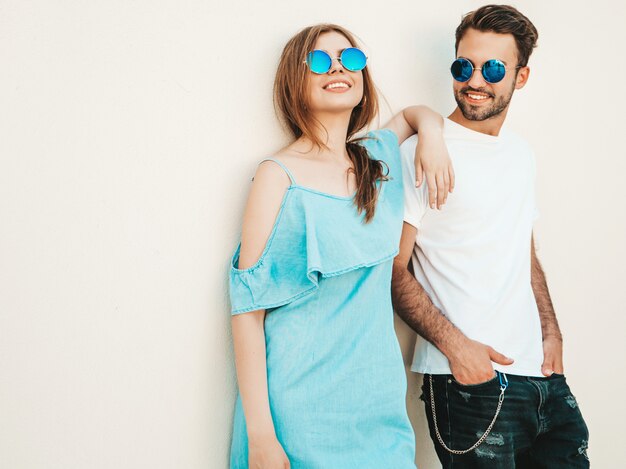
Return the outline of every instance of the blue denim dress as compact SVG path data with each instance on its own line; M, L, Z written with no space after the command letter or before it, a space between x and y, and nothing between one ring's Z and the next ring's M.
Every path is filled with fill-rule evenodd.
M414 468L415 445L414 434L406 413L406 379L403 361L394 328L390 290L393 257L397 254L403 218L403 193L400 158L396 134L387 129L369 133L363 144L372 158L383 160L389 168L389 181L383 182L374 218L368 223L358 214L352 197L339 197L299 186L285 167L293 183L286 192L272 232L259 261L249 269L238 269L239 247L233 257L230 278L232 315L262 309L266 309L265 328L269 401L277 436L294 469L397 469ZM236 404L230 468L248 468L248 445L244 413L239 396Z

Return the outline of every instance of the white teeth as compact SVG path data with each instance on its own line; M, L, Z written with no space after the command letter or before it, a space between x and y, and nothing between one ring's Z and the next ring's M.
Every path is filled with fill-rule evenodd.
M468 93L466 94L472 99L476 100L480 100L487 99L487 96L480 95L476 95Z
M326 86L325 89L344 88L349 88L349 86L347 83L341 82L334 82L336 83L332 83Z

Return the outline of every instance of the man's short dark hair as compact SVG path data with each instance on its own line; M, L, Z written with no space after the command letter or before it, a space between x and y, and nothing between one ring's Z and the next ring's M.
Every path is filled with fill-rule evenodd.
M465 15L456 30L456 36L455 51L458 51L459 44L464 35L469 28L484 32L493 32L501 34L513 34L516 43L518 55L518 66L526 66L529 58L533 50L537 43L538 36L538 32L536 28L529 19L515 8L508 5L487 5Z

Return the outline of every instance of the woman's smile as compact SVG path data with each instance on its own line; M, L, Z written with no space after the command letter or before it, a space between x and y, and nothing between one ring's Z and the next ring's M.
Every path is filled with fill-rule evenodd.
M335 79L323 86L324 90L333 92L338 93L336 92L342 93L348 91L352 86L347 80L341 79Z

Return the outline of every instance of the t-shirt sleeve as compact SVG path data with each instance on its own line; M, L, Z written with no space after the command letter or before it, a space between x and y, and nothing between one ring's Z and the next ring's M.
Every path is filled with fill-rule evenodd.
M412 136L403 143L400 147L404 188L404 221L419 229L422 219L425 214L428 207L428 200L427 187L425 182L418 188L415 187L415 170L414 159L417 142L417 136Z
M533 188L532 186L533 208L533 215L532 219L533 223L540 217L540 213L537 202L537 179L536 160L535 153L531 150L532 174Z
M533 213L533 223L540 217L540 213L538 208L535 202L535 205Z

